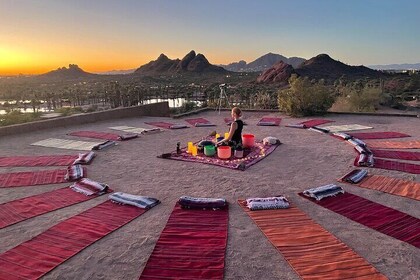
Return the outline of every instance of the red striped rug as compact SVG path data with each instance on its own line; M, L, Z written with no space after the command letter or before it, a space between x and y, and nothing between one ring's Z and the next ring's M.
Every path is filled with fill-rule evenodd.
M378 140L375 140L367 142L368 147L372 149L420 149L420 140L402 141L391 141L381 140L383 141Z
M146 212L146 210L131 206L123 206L107 201L82 213L63 221L31 239L1 254L0 255L0 279L38 279L50 271L95 242L126 224Z
M359 132L361 133L346 133L348 134L355 138L362 139L382 139L393 138L397 138L412 137L409 135L404 133L394 132L371 132L365 133Z
M72 190L68 187L32 196L0 204L0 229L43 214L50 212L88 200L95 198L99 195L87 196Z
M40 185L62 183L66 182L65 177L67 171L59 169L57 170L30 171L26 172L4 173L0 174L0 188L13 187L18 187ZM84 172L84 173L86 177L86 172Z
M345 217L384 234L405 242L414 246L420 249L420 220L414 217L394 209L374 202L359 196L346 192L346 193L316 201L307 197L300 193L301 196L319 205Z
M420 174L420 165L416 164L388 160L375 158L374 161L374 168L377 168L389 170L393 170L414 174Z
M224 275L224 261L227 242L228 214L228 209L218 210L204 210L182 209L177 203L168 221L157 242L153 252L148 261L140 277L141 280L162 279L195 279L222 280Z
M16 166L20 167L47 166L67 166L72 164L78 157L77 155L51 155L47 156L14 156L0 157L0 167L9 167Z
M374 155L375 157L384 158L398 159L403 160L420 161L420 152L397 151L391 150L390 150L371 149L371 151Z
M244 204L243 200L237 201L243 209L261 230L269 240L284 257L295 271L302 279L321 280L327 279L332 280L352 279L367 280L383 280L387 278L381 274L371 265L365 260L337 238L307 216L304 212L293 206L287 209L267 210L250 211Z

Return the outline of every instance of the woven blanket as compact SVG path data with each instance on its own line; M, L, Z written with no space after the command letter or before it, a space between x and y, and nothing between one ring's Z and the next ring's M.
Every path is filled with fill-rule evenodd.
M329 126L325 126L321 128L327 129L331 132L329 133L341 132L358 130L371 129L374 127L365 126L357 124L352 124L348 125L343 125Z
M326 198L320 201L316 201L300 193L301 196L321 206L361 224L387 235L408 243L420 249L420 219L414 217L391 208L347 192L339 196Z
M420 200L420 182L412 181L396 178L380 175L368 175L361 180L362 181L357 182L356 186L373 190L375 190L395 195L413 199Z
M348 139L347 142L354 146L366 146L366 143L363 141L356 138L350 138L352 139Z
M145 135L154 133L158 132L162 132L163 130L159 128L149 128L151 129L135 127L125 126L117 126L115 127L109 127L110 129L123 131L129 133L139 134L143 134Z
M250 198L246 199L246 205L251 211L258 210L280 209L285 209L290 207L289 201L283 196L279 195L281 196L270 197L260 198L261 197L254 198Z
M48 155L44 156L8 156L0 157L0 167L23 167L44 166L67 166L72 164L77 156L73 155Z
M7 187L7 188L12 187L23 187L39 185L65 183L66 181L65 176L68 170L62 169L55 170L51 170L31 171L8 173L0 173L0 188Z
M70 186L70 188L74 191L81 193L87 196L96 195L100 195L106 193L108 190L108 185L91 180L87 178L82 178L82 179Z
M88 196L75 192L69 187L59 189L15 200L0 204L0 229L43 214L47 213L95 198L104 193L99 193ZM109 188L107 191L111 191Z
M79 153L78 157L75 161L74 159L73 165L81 164L84 165L90 164L90 163L96 155L93 151L89 151L91 152L83 153Z
M356 184L363 180L368 174L368 171L365 169L355 169L342 177L340 180L344 182L353 183L351 184Z
M301 279L316 280L341 280L346 279L369 280L386 280L387 278L381 274L371 265L364 259L336 237L314 221L304 212L294 206L287 209L278 210L250 211L246 206L243 200L237 201L241 207L249 216L271 243L278 250Z
M371 151L377 159L378 158L387 158L405 160L416 161L420 161L420 152L397 151L389 150L388 150L372 149Z
M208 120L203 118L193 118L189 119L185 119L185 121L189 123L191 125L197 127L203 127L216 126L216 125L212 123Z
M363 154L359 154L355 159L354 164L355 166L364 167L374 167L376 161L374 158L373 154L369 154L361 153Z
M420 149L420 140L404 141L385 141L373 140L368 142L367 141L367 145L371 148L378 149Z
M94 146L93 148L92 146L92 150L102 150L116 145L118 144L114 141L109 140L107 141L106 141Z
M144 209L149 209L159 204L160 202L159 200L151 197L135 195L125 193L121 192L116 192L114 193L109 195L109 198L112 202L121 204L126 205L124 204L129 205L137 207Z
M311 119L313 120L309 120L295 124L289 124L285 126L287 127L298 128L302 128L304 129L320 125L332 122L334 122L335 121L320 119ZM324 129L326 129L325 126Z
M279 126L281 122L282 119L277 117L263 117L262 119L258 121L257 125L260 126Z
M251 166L262 160L274 151L280 144L280 143L273 145L265 145L261 142L256 142L254 146L250 149L244 149L244 158L236 158L233 156L228 159L218 159L217 154L211 157L206 156L202 153L200 151L196 157L186 152L186 148L182 148L180 153L174 152L163 154L157 157L162 158L192 162L196 162L224 167L232 169L241 170L245 170Z
M349 133L351 136L360 139L382 139L393 138L397 138L412 137L409 135L404 133L394 132L372 132L370 133Z
M118 205L109 201L106 201L81 213L61 222L28 240L0 254L0 278L9 280L14 279L38 279L81 251L92 244L138 217L147 211L147 210L127 205ZM69 276L65 279L81 279L73 276ZM103 250L102 245L94 250Z
M307 196L308 197L316 199L318 201L322 200L324 198L335 196L339 194L344 194L344 190L339 186L333 184L330 184L322 186L314 188L313 188L303 191L303 195Z
M129 133L120 135L112 133L108 133L95 131L75 131L77 132L72 132L67 135L82 137L91 138L110 140L114 141L118 141L129 140L138 137L138 135L137 134Z
M375 161L373 167L376 168L384 169L389 170L395 170L408 173L415 174L420 174L420 165L411 163L394 161L390 160L380 159L375 158Z
M75 140L63 139L53 138L50 138L43 140L30 144L36 146L48 147L66 149L75 150L79 150L83 151L86 150L88 151L93 149L97 146L103 145L103 144L108 142L91 142Z
M321 128L322 127L313 126L309 128L309 130L314 131L320 133L329 133L329 130Z
M220 198L203 198L199 197L181 196L178 201L179 205L183 208L188 209L220 209L226 207L227 203L226 199Z
M167 122L146 122L144 123L150 125L167 129L177 129L190 128L186 125L182 124L175 124Z
M353 137L348 134L340 132L334 132L336 133L332 133L332 137L333 136L337 138L343 139L344 140L348 140L352 138Z
M176 204L171 214L165 227L162 231L153 251L148 260L140 276L140 280L220 280L224 279L225 256L227 247L229 216L227 207L218 211L197 209L182 209L179 204Z
M65 180L70 181L75 181L80 179L86 176L85 171L85 170L81 165L77 164L78 165L72 165L67 168L67 172L65 176Z

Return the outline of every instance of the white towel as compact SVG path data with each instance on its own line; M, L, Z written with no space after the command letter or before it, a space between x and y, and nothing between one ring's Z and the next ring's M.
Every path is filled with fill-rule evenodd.
M277 197L255 198L250 198L246 199L247 205L248 208L253 211L254 210L258 210L279 209L285 209L290 207L289 201L283 196L279 196Z
M109 194L109 199L113 202L121 204L125 204L130 205L144 209L149 209L155 206L161 202L157 199L153 198L144 196L134 195L121 192L116 192L110 195Z

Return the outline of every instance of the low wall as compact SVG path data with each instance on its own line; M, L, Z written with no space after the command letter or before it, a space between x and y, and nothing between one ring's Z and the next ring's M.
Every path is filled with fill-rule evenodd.
M66 126L77 125L113 119L145 116L160 117L170 117L169 102L160 102L157 103L138 106L119 108L102 111L55 118L53 119L43 120L27 123L12 125L10 126L0 127L0 136L29 132L36 130L47 129L49 128Z

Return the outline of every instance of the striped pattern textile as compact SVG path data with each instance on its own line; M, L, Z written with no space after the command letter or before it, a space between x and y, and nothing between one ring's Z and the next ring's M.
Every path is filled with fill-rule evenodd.
M332 122L334 122L335 121L320 119L311 119L313 120L309 120L295 124L286 125L287 127L302 128L309 128L311 127L320 125Z
M228 208L220 210L212 210L182 209L177 202L166 226L162 232L148 261L140 277L141 280L163 279L167 280L172 279L191 279L198 280L202 279L211 280L222 280L224 275L224 260L227 243L228 213Z
M98 196L97 194L87 196L76 192L67 187L60 189L12 201L0 204L0 229L20 222L46 213L89 200Z
M375 157L382 158L387 158L404 160L419 161L420 161L420 152L397 151L389 150L371 149L371 151L374 155Z
M420 174L420 165L411 163L394 161L390 160L380 159L375 158L373 167L376 168L384 169L389 170L395 170L408 173L415 174Z
M379 232L420 248L420 220L414 217L389 207L377 203L356 195L347 192L339 196L326 198L320 201L316 201L300 194L303 197L319 205L343 216L351 220L366 226Z
M375 141L371 141L367 142L368 147L374 149L420 149L420 140L404 141L383 141L373 140Z
M412 137L409 135L404 133L394 132L371 132L369 133L349 133L349 135L355 138L362 139L382 139L397 138Z
M67 171L59 169L57 170L30 171L25 172L5 173L0 174L0 188L17 187L31 186L38 185L53 184L66 182L65 178Z
M262 119L258 121L257 125L260 126L279 126L281 122L282 119L277 117L263 117Z
M237 201L243 209L256 224L269 240L284 257L295 271L302 279L319 280L327 279L332 280L354 279L365 280L377 280L387 279L365 260L337 238L311 219L302 211L294 206L287 209L252 211L247 208L243 200Z
M380 175L367 175L363 180L355 185L360 187L369 189L376 190L387 193L404 197L411 198L416 200L420 200L420 182L411 181Z
M50 138L33 143L30 145L37 146L65 149L75 150L86 151L92 150L94 147L104 143L103 141L99 142L91 142L75 140L63 139L53 138Z
M47 166L67 166L72 164L78 157L77 155L47 155L45 156L14 156L0 157L0 167L14 167L12 166L20 167L24 167Z
M331 132L329 133L341 132L358 130L371 129L372 129L372 127L356 124L351 124L349 125L344 125L328 126L321 127L324 129L327 129Z
M44 232L25 242L1 254L0 255L0 279L38 279L65 261L78 253L98 240L116 230L146 212L147 210L131 206L123 206L107 201L68 219L50 228Z

